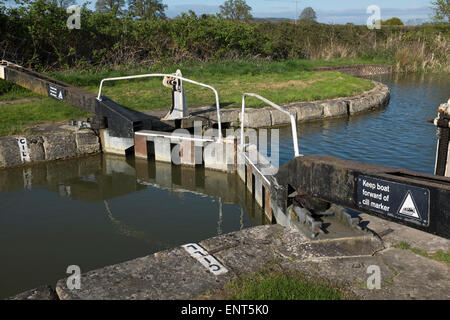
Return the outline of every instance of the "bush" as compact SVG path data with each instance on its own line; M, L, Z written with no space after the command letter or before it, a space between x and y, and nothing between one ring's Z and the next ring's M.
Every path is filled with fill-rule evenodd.
M365 26L300 23L296 25L287 20L279 23L265 22L235 22L211 15L198 16L193 12L184 13L174 19L135 19L128 16L117 17L111 14L94 12L84 6L81 13L81 30L70 30L65 26L68 15L64 9L55 6L45 0L27 0L26 4L0 11L0 45L3 49L2 58L39 70L45 70L138 64L146 66L164 62L202 61L232 59L261 58L271 60L298 59L323 59L365 57L369 59L385 61L401 68L423 70L435 69L449 71L449 43L450 29L449 24L434 24L418 27L384 26L379 30L370 30ZM419 56L411 60L410 49L421 49Z

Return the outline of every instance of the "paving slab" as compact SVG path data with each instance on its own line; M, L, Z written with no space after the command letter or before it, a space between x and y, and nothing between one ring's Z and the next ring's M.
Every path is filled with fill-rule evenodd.
M43 286L24 292L9 298L8 300L59 300L57 295L55 291L51 286L47 285L43 285Z
M441 263L421 256L406 250L390 248L377 253L373 256L347 257L332 258L319 261L310 260L298 261L285 260L280 266L285 270L300 272L310 276L324 279L350 293L350 299L379 300L433 300L450 299L450 276L448 264ZM368 268L372 265L380 268L380 289L368 289L367 284L368 278L373 274Z
M209 290L221 287L235 276L230 272L224 275L216 276L209 272L205 267L192 257L181 247L119 264L88 272L81 277L81 289L70 290L67 286L67 279L63 279L57 282L56 291L61 300L71 300L75 299L92 300L138 300L145 299L154 300L177 299L191 299Z
M374 298L385 299L406 299L435 300L450 299L450 265L427 258L414 253L408 250L403 250L394 248L390 248L380 253L379 256L386 265L396 273L392 280L392 285L382 290L376 290L373 294Z
M307 260L314 259L318 261L322 258L339 257L371 256L380 250L384 249L383 243L377 239L371 236L343 239L322 240L306 242L294 245L284 244L280 246L277 246L277 251L281 253L285 256L291 259L302 260Z
M67 278L57 282L56 291L59 299L152 299L193 299L207 297L209 292L220 292L226 284L240 276L276 266L282 270L294 271L331 282L348 292L348 299L450 299L450 275L449 264L433 260L410 251L386 246L382 239L375 234L369 233L360 236L337 239L310 240L295 228L286 228L279 225L264 225L226 234L201 241L199 245L228 270L225 274L215 275L183 248L179 247L111 266L88 272L81 276L81 289L70 290L66 285ZM380 271L380 289L369 289L366 284L371 274L368 268L375 265Z
M377 233L382 239L385 245L389 247L394 246L401 242L406 242L413 247L423 249L429 253L433 253L439 250L450 252L450 240L400 224L379 218L375 216L367 214L359 214L365 223L367 228Z

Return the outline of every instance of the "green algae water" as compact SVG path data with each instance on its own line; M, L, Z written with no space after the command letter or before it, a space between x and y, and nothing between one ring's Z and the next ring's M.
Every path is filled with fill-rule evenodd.
M41 164L23 168L0 170L0 298L4 298L44 284L56 285L56 281L67 276L66 270L69 265L78 265L83 272L147 255L187 243L200 241L207 238L265 223L264 216L237 176L208 170L179 167L166 164L105 155ZM449 99L450 75L392 75L373 78L391 87L391 102L387 108L355 116L299 124L298 133L301 154L330 155L342 158L413 170L433 174L437 139L435 127L425 121L436 116L438 106ZM283 127L280 133L280 164L289 161L294 155L290 127Z

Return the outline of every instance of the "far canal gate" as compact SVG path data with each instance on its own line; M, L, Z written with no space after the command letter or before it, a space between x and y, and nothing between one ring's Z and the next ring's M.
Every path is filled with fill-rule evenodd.
M136 158L147 159L152 156L157 161L174 163L173 154L178 154L177 165L194 166L202 165L210 169L237 173L269 220L284 226L295 226L312 238L333 237L334 232L339 235L365 232L356 213L364 212L413 227L431 233L450 238L450 124L450 108L448 104L441 105L437 118L431 121L437 126L439 138L436 159L435 176L404 170L350 161L328 156L306 156L299 153L295 114L256 94L243 93L240 117L240 134L223 137L220 105L218 92L212 86L184 78L179 70L174 74L150 74L102 79L97 95L6 61L0 63L0 78L93 114L93 119L87 124L99 134L104 152L126 155L132 151ZM295 158L279 168L275 168L255 143L247 143L245 125L248 121L245 111L247 98L258 99L276 109L291 122ZM148 77L163 77L163 85L172 90L172 107L164 117L159 118L129 109L100 94L104 84L113 81L128 80ZM214 91L216 117L212 123L189 113L183 87L184 82L201 86ZM179 128L192 129L197 121L204 131L206 126L218 129L215 136L180 134ZM17 142L22 145L24 152L23 161L28 162L26 138Z

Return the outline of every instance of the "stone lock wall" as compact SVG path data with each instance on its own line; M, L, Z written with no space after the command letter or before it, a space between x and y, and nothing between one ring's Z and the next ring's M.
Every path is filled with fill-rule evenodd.
M296 102L287 104L282 106L295 115L297 122L314 120L352 115L368 111L385 106L390 102L390 91L388 87L381 83L373 81L374 88L359 95L352 97L346 97L327 100L308 102ZM270 107L255 109L245 109L244 123L245 127L256 128L276 126L290 124L290 118L280 111ZM241 118L241 112L236 110L236 117Z
M372 81L374 85L372 89L355 96L308 102L295 102L282 105L282 107L293 113L297 122L299 122L346 116L369 111L378 108L386 106L390 100L390 90L388 86L376 81ZM246 128L257 128L277 126L290 124L290 118L282 112L271 107L266 107L262 108L245 108L244 124ZM193 125L194 121L201 121L208 124L217 122L217 114L214 108L198 108L191 111L192 116L184 122L186 128ZM232 127L240 127L241 117L241 108L221 109L221 122L229 124ZM156 112L149 112L148 114L156 116Z
M70 126L63 125L53 130L48 130L43 133L38 133L27 136L23 142L20 136L0 137L0 168L13 167L35 162L63 159L70 158L97 153L103 151L112 152L109 144L117 144L108 140L103 131L102 140L90 129L79 130ZM309 102L296 102L282 106L294 114L297 122L352 115L385 106L390 102L390 92L388 87L381 83L373 81L374 85L373 89L356 96ZM246 128L254 128L269 127L290 124L290 118L282 112L270 107L251 109L245 109L244 124ZM223 109L221 113L221 121L235 127L240 127L241 109ZM213 122L217 121L217 111L208 111L201 114L201 119L208 119ZM134 144L134 139L129 139L129 148ZM193 121L199 117L195 117L188 118Z
M322 72L325 71L335 71L343 73L352 75L357 77L361 77L377 75L384 74L392 73L393 67L388 65L354 65L350 66L326 67L322 67L314 68L314 71Z
M0 137L0 169L3 168L19 166L30 163L71 158L97 153L101 151L101 146L98 136L92 131L88 129L73 131L69 130L62 132L56 132L43 135L37 135L22 137L16 136Z

